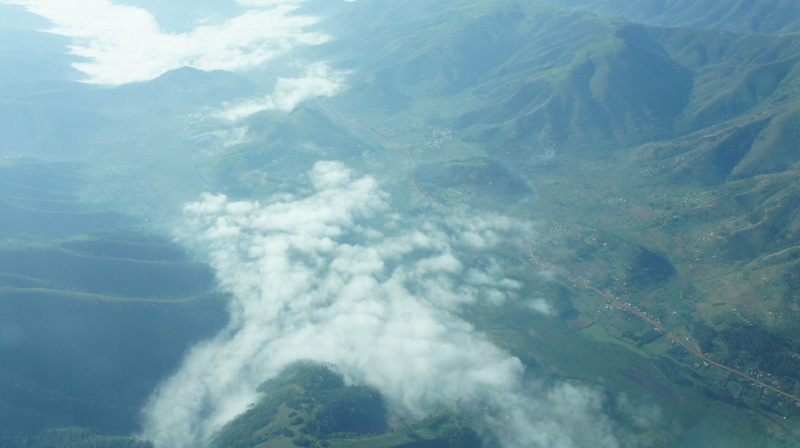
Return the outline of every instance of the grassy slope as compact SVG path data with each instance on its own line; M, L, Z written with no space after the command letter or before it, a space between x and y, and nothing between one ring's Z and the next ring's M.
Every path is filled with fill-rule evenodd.
M210 446L217 447L291 447L295 446L326 447L364 447L444 448L448 447L475 448L479 446L477 434L469 423L447 412L440 412L412 425L387 431L385 406L379 392L362 386L345 386L341 377L331 371L327 367L300 363L289 367L278 377L261 386L263 399L226 426Z
M468 131L472 139L486 143L501 135L507 135L506 143L516 146L557 147L594 144L599 141L611 144L620 139L640 139L645 136L669 134L675 118L685 105L691 90L690 73L669 59L666 53L643 34L623 23L597 21L590 15L539 4L506 1L490 6L481 2L456 2L404 25L399 38L386 39L380 22L345 40L351 48L341 56L343 65L358 63L361 52L375 52L381 56L365 65L367 72L343 97L354 109L373 108L399 115L408 110L406 97L425 95L439 100L438 114L425 113L427 123ZM389 26L402 28L396 21ZM330 49L336 49L339 43L332 43Z
M634 22L640 22L660 26L716 29L742 33L788 33L800 31L800 6L792 0L699 0L675 0L671 1L655 0L636 1L632 0L546 0L552 3L593 12L606 17L621 17Z
M0 443L4 446L139 446L128 437L110 438L98 434L128 434L137 429L139 409L160 379L174 369L182 354L194 341L212 335L225 321L222 298L210 292L214 280L208 268L191 262L183 250L158 235L127 227L134 219L107 211L103 204L82 202L81 191L86 182L80 165L18 161L3 163L0 190L5 218L0 226L0 298L0 355L5 362L0 377ZM42 430L72 426L96 428L89 430Z

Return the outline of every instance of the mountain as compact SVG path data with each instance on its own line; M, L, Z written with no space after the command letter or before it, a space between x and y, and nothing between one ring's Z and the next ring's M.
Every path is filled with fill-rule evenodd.
M326 43L296 50L297 61L322 61L346 76L338 93L302 103L289 112L265 110L232 123L213 117L222 105L265 96L261 89L280 82L260 78L265 72L233 73L182 68L145 82L111 88L76 83L55 40L28 66L0 69L1 154L8 157L0 167L0 224L0 305L4 308L0 348L12 363L0 378L0 399L8 404L0 422L0 445L21 446L67 437L82 443L132 444L139 409L160 380L174 371L187 349L226 325L225 298L215 292L214 273L169 239L182 205L206 191L228 194L231 213L307 195L309 172L319 160L338 160L379 184L394 215L378 234L406 224L399 217L423 218L460 228L465 216L501 221L497 215L536 227L535 241L504 240L489 256L476 250L458 260L470 272L508 270L509 283L520 285L514 300L476 301L446 312L467 328L519 359L531 377L547 385L563 382L581 391L603 390L587 400L607 415L620 446L790 446L800 440L796 423L800 390L799 213L800 34L786 34L798 27L795 3L779 1L682 2L469 0L325 2L308 0L296 12L321 16L313 28L332 37ZM339 377L337 367L301 362L260 387L260 397L216 435L213 446L340 446L415 447L493 445L502 417L481 418L481 409L439 409L420 421L388 421L382 393L357 378ZM179 29L190 14L148 1L174 19L169 26ZM22 338L19 322L27 322L37 337ZM555 405L543 415L570 413ZM25 80L39 66L44 76ZM51 157L49 163L17 156Z
M464 206L501 211L519 218L544 222L543 242L516 262L561 273L566 292L549 291L547 297L563 296L562 323L587 341L616 344L647 358L645 365L610 354L596 362L572 344L569 352L596 370L607 364L626 365L603 377L627 391L644 390L673 415L689 415L681 400L715 407L737 426L737 437L764 437L765 419L796 418L792 399L771 393L778 390L796 398L800 316L795 289L797 238L796 128L799 43L796 35L747 34L685 27L666 28L614 19L543 3L458 1L392 3L366 0L326 11L332 16L318 27L337 38L303 53L307 58L322 58L351 74L344 92L295 110L281 125L269 124L262 157L245 148L225 158L251 168L280 147L278 134L320 143L321 128L334 131L340 141L362 142L357 153L381 167L354 160L355 164L379 173L396 195L420 195L445 215ZM482 308L471 313L477 327L489 332L529 365L570 364L528 337L531 320ZM679 446L679 438L706 440L709 429L672 433L655 425L647 429L654 446ZM779 447L797 437L789 423L766 442ZM766 394L750 389L750 372L775 389ZM232 170L219 177L219 185L239 184ZM679 338L697 346L694 353L670 341ZM252 126L276 119L272 115L250 118ZM763 416L753 420L742 417L745 408ZM569 374L581 379L581 368L573 366ZM281 149L300 158L302 150ZM529 275L525 281L543 287ZM731 369L715 368L709 360Z
M551 3L582 10L590 11L604 17L619 17L631 21L666 27L706 28L744 34L751 33L791 33L800 31L800 5L791 0L754 0L750 1L730 0L719 1L715 0L688 1L682 0L647 0L643 1L623 0L600 1L594 0L547 0Z
M791 395L799 384L792 355L799 349L800 309L793 289L798 245L797 178L798 65L800 50L797 34L748 34L693 28L659 28L542 4L509 1L409 4L407 13L364 0L327 24L342 37L318 49L344 68L359 67L348 91L325 102L325 110L414 150L415 177L422 192L441 207L457 207L463 202L554 223L538 256L585 278L695 339L720 362L769 375ZM719 18L716 27L733 29L748 15L758 30L791 30L798 15L785 12L795 5L769 2L780 25L758 18L768 10L763 2L739 3L734 15ZM502 167L503 176L525 184L530 192L509 203L508 190L493 190L452 168L483 158ZM671 4L659 16L635 9L651 18L646 23L701 26L676 19L678 4ZM790 405L777 399L757 405L751 398L737 402L786 416ZM708 371L706 382L716 398L728 396L731 390L712 385L716 373ZM764 337L764 345L740 345L752 328ZM584 289L588 313L603 299ZM680 11L706 9L708 21L713 15L704 1ZM629 331L611 324L611 333ZM692 357L681 357L679 362L690 366Z
M742 35L700 30L655 28L624 22L599 19L591 15L537 3L530 4L508 1L490 7L480 2L449 2L446 7L414 6L432 12L413 16L405 23L387 7L392 23L384 25L382 16L369 16L370 27L345 26L359 33L333 42L319 51L334 55L339 47L342 68L357 64L369 54L380 55L362 67L352 88L335 99L340 110L352 113L366 105L388 121L416 121L418 126L444 126L459 133L462 142L487 152L502 151L521 162L532 162L531 157L550 151L583 156L587 153L626 158L642 143L654 141L663 157L681 158L683 163L670 165L667 181L713 186L757 176L791 171L799 156L793 147L797 107L796 92L799 70L800 42L796 36ZM380 38L386 28L409 30L398 37ZM358 12L364 15L379 7L364 1ZM349 16L335 19L334 27L353 19Z
M363 66L360 81L343 97L359 108L368 103L379 111L408 112L414 94L420 90L449 103L435 114L421 110L427 123L456 129L471 140L510 147L543 148L610 147L681 135L757 110L791 98L794 89L797 40L792 36L783 37L722 35L712 32L656 29L622 22L597 20L590 15L539 4L500 3L493 9L470 11L481 3L474 2L461 6L472 20L468 23L458 23L460 16L448 9L405 24L397 20L384 26L380 17L370 17L371 28L347 27L359 30L359 35L333 42L319 51L333 53L339 46L346 47L341 67L348 67L363 59L358 53L381 55ZM411 29L400 38L381 38L386 27ZM791 115L794 106L782 103L782 113ZM335 22L353 20L346 17Z
M387 33L379 18L368 28L353 27L360 34L342 39L349 49L341 66L348 67L360 60L354 49L380 56L361 67L366 73L344 97L356 104L374 104L378 107L407 110L408 98L421 90L435 98L459 98L461 113L424 114L430 123L442 123L463 132L469 130L476 140L486 141L498 133L513 136L510 144L544 147L567 144L571 146L611 142L620 137L637 139L670 132L674 120L685 106L691 91L691 73L670 59L666 52L629 25L595 20L591 15L535 3L501 2L490 8L479 2L456 2L454 6L427 15L417 16L401 26L410 30L397 38ZM337 41L319 51L334 51L342 43ZM369 47L361 49L361 42L369 42ZM400 27L398 19L391 26Z

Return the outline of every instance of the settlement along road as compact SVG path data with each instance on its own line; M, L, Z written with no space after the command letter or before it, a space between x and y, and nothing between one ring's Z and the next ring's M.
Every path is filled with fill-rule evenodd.
M665 334L667 338L679 344L696 357L712 365L736 375L762 387L772 391L795 402L800 404L800 397L789 394L749 375L719 363L704 355L698 346L682 340L659 323L639 310L629 305L613 295L597 288L583 279L574 277L564 270L548 265L537 258L530 243L524 242L513 242L527 247L529 256L535 265L555 273L585 288L593 291L611 301L617 306L638 316ZM404 151L411 163L411 175L410 184L418 195L429 202L435 208L446 216L451 216L441 204L422 192L416 184L414 175L417 165L415 160L407 147L394 142L385 136L354 120L345 118L338 114L335 114L320 102L317 104L330 115L336 116L340 120L347 122L375 137L383 143Z
M701 351L697 345L687 343L690 341L683 341L673 333L669 331L657 321L648 316L641 311L631 306L609 293L601 290L593 286L585 280L580 278L575 278L568 273L561 269L556 268L545 263L538 259L534 254L532 244L525 242L516 242L516 243L527 247L529 256L534 263L542 268L553 272L587 289L591 290L613 302L617 306L636 315L652 325L666 335L667 338L679 344L695 356L712 365L739 376L760 386L773 391L780 395L796 402L800 403L800 397L794 396L765 383L743 372L741 372L712 360Z

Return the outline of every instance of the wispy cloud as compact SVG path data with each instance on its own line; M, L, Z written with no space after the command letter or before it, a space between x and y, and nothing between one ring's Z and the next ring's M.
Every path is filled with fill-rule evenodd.
M216 117L232 122L237 121L259 112L269 110L292 111L299 103L312 98L322 96L332 96L339 92L344 82L344 73L333 71L326 65L322 63L316 63L307 67L305 75L297 78L279 78L274 92L261 98L247 101L230 106L222 112L217 113Z
M281 195L265 202L233 201L222 195L207 195L185 207L186 223L179 232L181 240L205 253L223 288L232 294L230 326L213 339L196 347L187 356L181 369L157 390L146 409L144 437L154 441L158 448L202 447L224 425L257 399L257 386L297 360L310 360L333 365L351 382L368 384L382 390L394 419L417 419L443 406L474 413L497 428L497 435L507 447L617 447L617 442L603 413L601 395L585 387L565 383L549 389L522 381L525 368L520 360L499 349L458 315L465 305L519 300L520 282L505 277L500 263L492 261L488 252L507 239L530 238L532 231L528 225L506 217L490 214L445 220L433 218L409 220L393 213L376 181L369 177L358 178L339 162L318 162L309 174L310 193L306 196ZM481 267L470 266L463 261L466 251L487 256Z
M204 150L211 154L215 152L211 149L225 149L248 142L249 140L247 126L241 126L239 127L227 128L204 132L197 134L191 136L191 140L200 147L207 146Z
M555 315L555 311L549 301L543 298L536 298L528 301L525 305L530 309L534 311L542 314L546 316L551 316Z
M238 70L252 68L289 51L299 45L313 45L325 42L329 37L318 33L307 31L307 27L317 22L317 18L294 14L301 1L274 0L240 0L240 4L250 9L243 14L219 24L199 26L187 33L167 33L162 30L151 13L140 8L115 4L108 0L0 0L4 3L24 5L29 11L51 20L54 24L50 32L73 38L72 53L87 58L86 62L76 63L74 67L87 75L87 82L113 85L151 79L169 70L188 65L203 70Z

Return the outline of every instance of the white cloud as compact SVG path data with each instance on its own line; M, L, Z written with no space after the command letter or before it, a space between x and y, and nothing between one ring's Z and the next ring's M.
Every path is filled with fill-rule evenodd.
M206 145L212 147L219 147L226 149L238 145L249 142L248 127L243 126L219 129L211 131L202 132L191 136L190 139L196 142L206 142Z
M551 270L547 269L542 269L538 271L537 270L537 275L544 279L548 281L553 281L557 278L557 274Z
M230 107L222 112L215 114L216 117L232 122L237 121L259 112L269 110L275 110L290 111L303 101L320 96L333 96L338 92L343 84L344 73L331 71L329 67L322 63L316 63L308 66L304 76L297 78L279 78L274 92L260 99L247 101Z
M555 313L555 311L550 303L546 299L542 298L537 298L529 300L525 305L532 310L542 314L546 316L553 316Z
M617 405L625 414L630 416L634 424L640 428L647 428L652 427L660 423L663 419L663 412L660 407L652 403L648 403L636 404L630 399L626 393L622 393L617 398Z
M207 195L185 207L186 223L179 238L206 254L224 290L231 292L231 324L215 338L192 349L180 370L157 390L146 407L144 436L161 448L198 447L209 441L215 432L258 399L256 387L296 360L309 360L333 365L350 382L368 384L382 391L394 419L418 419L444 405L474 413L492 425L506 447L617 447L598 394L587 387L565 384L549 389L523 382L524 369L520 360L502 351L457 315L465 304L514 299L520 283L504 278L498 262L489 262L486 269L466 266L458 254L500 244L504 238L530 238L528 225L495 215L449 219L405 220L390 211L386 196L371 177L357 178L339 162L318 162L308 177L313 190L307 197L279 196L264 202L235 202L222 195Z
M87 58L87 62L76 63L74 67L88 75L87 82L112 85L151 79L169 70L188 65L203 70L241 70L255 67L300 45L316 45L328 40L326 36L305 29L316 22L317 18L293 14L301 1L239 1L244 6L253 8L243 14L219 24L199 26L187 33L167 33L161 29L152 14L140 8L115 4L108 0L0 0L5 3L23 5L30 11L51 20L55 25L50 32L74 38L71 53Z

